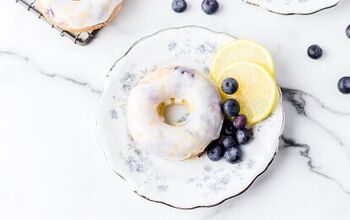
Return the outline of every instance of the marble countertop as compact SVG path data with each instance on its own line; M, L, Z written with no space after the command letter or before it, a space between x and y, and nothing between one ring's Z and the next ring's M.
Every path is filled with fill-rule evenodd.
M161 219L165 216L169 219L266 219L350 219L350 96L339 94L336 85L339 78L350 73L350 41L345 34L345 29L350 22L350 1L345 1L334 8L309 16L285 16L274 14L236 0L221 0L221 9L216 15L208 16L201 12L199 0L189 1L189 9L183 14L173 13L169 7L169 1L159 0L127 1L123 11L112 24L102 30L90 45L81 47L64 38L13 1L0 1L0 8L0 219L8 220L21 219L152 219ZM164 28L189 24L201 25L215 30L227 32L240 38L252 39L262 43L270 49L276 61L276 75L279 85L283 88L286 125L278 155L269 169L247 192L216 207L184 211L146 201L130 191L123 181L110 169L96 140L94 119L97 102L102 92L104 79L113 62L124 53L133 42L143 36ZM321 60L313 61L306 56L306 48L313 43L321 45L325 53Z

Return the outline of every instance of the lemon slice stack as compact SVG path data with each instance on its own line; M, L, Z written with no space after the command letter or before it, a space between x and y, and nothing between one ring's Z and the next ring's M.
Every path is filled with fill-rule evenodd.
M220 48L218 52L214 56L210 70L210 76L219 89L223 101L230 98L236 99L240 104L240 114L247 115L248 123L252 125L263 120L271 114L279 98L278 88L274 76L274 66L272 57L266 49L260 45L251 41L243 40L238 40L229 43ZM239 87L237 92L232 95L228 95L221 91L222 80L231 77L237 80Z

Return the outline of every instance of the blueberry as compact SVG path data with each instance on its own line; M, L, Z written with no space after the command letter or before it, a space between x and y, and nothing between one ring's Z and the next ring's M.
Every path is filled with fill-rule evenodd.
M202 10L207 14L211 15L212 14L213 14L218 10L219 6L218 2L215 0L203 0L202 4L201 5Z
M223 149L219 145L215 144L215 145L208 148L207 151L207 155L209 159L213 161L217 161L221 159L222 158L224 153Z
M321 47L315 44L313 45L311 45L308 49L307 53L310 58L314 59L318 59L323 55L323 51Z
M247 123L247 117L244 115L240 115L242 114L238 115L235 118L234 116L233 122L233 126L237 129L242 129L246 127Z
M237 147L238 144L236 140L233 136L226 136L226 137L222 139L220 144L221 144L223 148L228 149L228 148Z
M227 99L223 104L223 109L224 113L226 116L227 117L232 117L238 115L238 114L240 110L240 106L238 102L234 99Z
M346 34L349 39L350 37L350 24L346 29Z
M243 145L247 143L251 140L252 136L252 131L248 129L241 129L243 130L238 130L236 133L236 138L238 142L238 143Z
M221 85L221 87L222 91L226 94L234 94L238 89L238 82L233 78L228 78L224 79Z
M233 123L229 120L225 120L223 124L222 133L226 135L231 135L235 134L236 130L234 126L233 127Z
M350 94L350 77L348 76L344 77L342 77L338 82L337 87L338 85L338 89L341 93L346 94Z
M216 141L217 144L221 146L222 146L222 143L226 136L225 134L221 133L220 136Z
M185 0L173 0L172 4L172 8L175 12L180 13L184 12L187 8L187 4Z
M230 163L234 163L239 161L240 160L242 156L242 153L240 149L241 148L237 148L233 147L235 148L230 148L225 151L224 156L225 160Z

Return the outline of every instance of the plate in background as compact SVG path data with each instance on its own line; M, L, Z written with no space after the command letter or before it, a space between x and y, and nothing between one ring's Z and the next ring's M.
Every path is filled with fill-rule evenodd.
M342 0L241 0L243 1L250 4L258 6L271 12L286 15L292 15L296 14L303 15L307 15L316 13L325 9L328 9L334 7L339 4Z

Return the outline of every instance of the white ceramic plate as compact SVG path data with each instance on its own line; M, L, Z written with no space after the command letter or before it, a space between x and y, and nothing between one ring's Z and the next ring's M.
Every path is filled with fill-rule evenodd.
M233 165L222 160L218 162L212 162L205 156L187 161L177 162L164 160L156 158L139 148L129 135L126 118L126 105L128 97L130 91L147 72L166 65L184 65L208 73L208 65L212 56L216 51L218 46L235 38L227 34L216 32L199 26L188 26L179 28L169 28L143 38L135 43L122 58L118 59L111 69L106 82L105 89L98 106L97 123L98 136L108 161L115 172L124 179L137 194L149 200L165 204L176 208L189 209L214 206L245 191L259 175L263 173L272 161L278 148L278 141L284 125L284 116L281 101L277 106L273 114L266 120L254 127L254 140L249 144L242 147L244 156L242 162Z
M325 9L331 8L335 6L343 0L242 0L242 1L255 5L272 12L280 14L289 15L297 14L302 15L306 15L315 13L321 11Z

